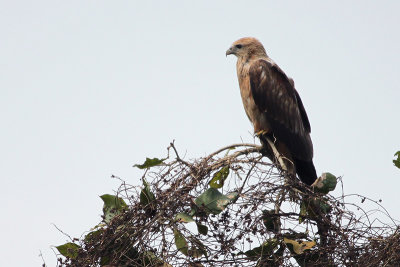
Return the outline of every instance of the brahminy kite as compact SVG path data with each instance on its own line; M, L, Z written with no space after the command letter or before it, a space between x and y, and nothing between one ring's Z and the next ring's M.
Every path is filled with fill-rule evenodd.
M247 37L236 40L226 52L226 56L232 54L237 56L237 73L241 95L245 111L249 119L253 123L255 133L260 139L263 145L267 150L272 151L268 146L267 138L272 141L280 155L284 160L286 165L289 165L288 171L297 174L301 181L310 186L317 179L317 175L313 162L313 145L310 136L311 129L308 117L300 97L295 88L294 83L267 54L263 46L257 39L251 37Z

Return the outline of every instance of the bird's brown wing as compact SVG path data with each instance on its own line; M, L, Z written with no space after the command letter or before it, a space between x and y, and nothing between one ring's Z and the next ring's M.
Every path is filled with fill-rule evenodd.
M252 64L249 71L251 91L255 102L260 111L264 113L267 118L273 133L277 139L285 143L294 157L304 160L311 160L313 156L313 148L310 136L309 134L311 130L308 118L301 100L297 92L283 71L277 66L265 60L261 59Z

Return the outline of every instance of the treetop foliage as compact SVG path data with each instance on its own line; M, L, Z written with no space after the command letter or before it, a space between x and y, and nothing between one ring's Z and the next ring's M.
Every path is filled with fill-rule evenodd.
M262 148L253 144L236 144L224 147L207 156L191 160L181 159L174 143L170 143L166 159L147 158L144 163L133 165L143 170L142 185L130 185L123 179L115 195L101 195L104 204L102 221L83 236L56 247L61 255L58 260L58 266L229 266L400 266L400 237L398 227L380 203L359 195L330 194L339 183L343 189L343 180L325 172L310 188L262 156ZM360 206L366 203L374 205L376 209L367 211ZM383 217L387 222L376 220L375 216Z

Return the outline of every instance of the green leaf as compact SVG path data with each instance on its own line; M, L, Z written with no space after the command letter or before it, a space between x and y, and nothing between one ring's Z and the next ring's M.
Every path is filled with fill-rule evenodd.
M197 227L199 233L203 235L207 235L208 231L208 227L199 223L196 223Z
M81 247L79 245L70 242L59 246L56 246L56 249L65 257L69 258L74 259L78 256L78 252Z
M318 200L315 200L314 204L317 205L322 212L322 213L326 214L330 212L332 209L332 208L325 200L321 199L316 199Z
M120 214L123 210L127 208L127 205L123 199L113 195L107 194L105 194L99 197L104 201L103 209L104 221L107 223L111 222L111 221L116 215Z
M327 201L322 198L313 198L309 200L303 200L300 207L299 222L300 223L304 221L304 217L307 215L312 218L316 218L320 214L328 214L332 209L332 208L327 202Z
M136 164L132 166L140 169L144 169L156 166L162 164L167 158L162 159L154 158L147 158L146 156L146 159L144 163L142 164Z
M188 246L187 242L185 238L179 230L175 229L174 230L174 234L175 244L178 250L179 251L185 255L188 255Z
M279 243L276 238L273 238L266 241L260 246L247 251L243 253L243 252L238 253L241 254L245 254L245 255L253 260L256 260L260 258L260 257L264 257L263 258L271 255Z
M89 233L85 235L84 240L85 242L89 242L94 239L95 239L102 234L103 230L101 227L100 229L90 232Z
M175 216L175 220L179 222L189 223L190 222L194 222L194 219L189 214L183 213L179 213Z
M123 199L119 197L113 195L107 194L105 194L99 197L104 201L104 207L102 208L111 209L115 209L119 211L120 211L124 210L127 206L127 205Z
M400 168L400 151L398 151L393 155L398 157L396 158L398 159L393 160L394 165L398 168Z
M313 185L312 185L315 191L318 192L326 194L330 191L333 191L335 188L337 184L337 179L333 174L326 172L328 173L323 173L314 183Z
M178 213L175 217L175 221L186 223L195 222L195 221L193 218L193 217L186 213ZM197 228L199 233L203 235L207 235L208 231L208 227L200 223L196 222Z
M229 174L229 166L226 166L222 168L216 173L215 173L212 179L209 183L210 187L213 188L222 188L224 184L224 182L228 176Z
M224 210L226 206L232 202L237 194L236 192L228 197L219 192L217 189L213 188L209 188L209 189L205 191L205 192L195 199L195 203L198 207L203 208L208 212L215 214L218 214Z
M151 192L149 183L144 179L143 178L143 183L144 187L141 191L140 196L140 204L143 204L141 205L146 206L151 203L155 200L155 197L153 193Z

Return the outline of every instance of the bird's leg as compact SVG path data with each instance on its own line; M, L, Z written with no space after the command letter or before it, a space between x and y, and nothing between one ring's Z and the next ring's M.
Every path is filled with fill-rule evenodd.
M285 151L284 148L278 146L280 145L276 143L276 140L272 140L273 136L260 135L259 137L261 142L263 145L263 149L262 153L266 156L273 162L278 165L283 172L282 172L284 176L285 180L285 185L289 183L289 181L296 177L295 168L294 164L291 158L286 156L279 151ZM294 193L290 192L291 199L295 199Z
M267 140L269 146L272 150L274 156L283 170L289 172L289 170L284 160L284 158L279 152L276 147L274 142L267 137L264 138Z
M256 132L263 146L262 154L270 159L273 163L278 164L280 168L285 174L285 179L289 179L291 175L296 176L294 163L290 157L284 156L289 152L285 152L287 148L282 146L282 144L276 143L276 139L273 141L274 136L270 134L266 135L268 131L263 130Z
M268 143L267 138L268 140L268 131L264 130L259 130L261 131L255 131L255 135L259 138L262 145L262 149L261 151L262 155L267 157L272 161L270 162L276 163L277 161L274 155L274 153L272 149Z
M266 151L268 158L273 162L279 161L278 162L282 167L282 168L286 170L286 168L283 168L284 164L281 164L281 161L279 160L280 154L277 149L275 145L275 141L274 143L270 138L271 134L273 138L273 134L268 131L263 129L258 131L257 132L255 128L255 134L260 140L262 144Z

